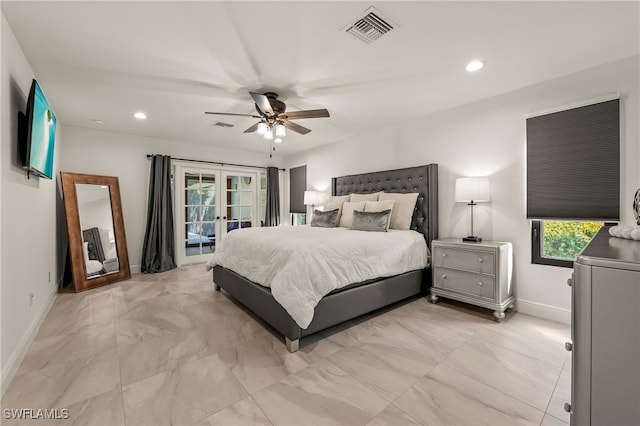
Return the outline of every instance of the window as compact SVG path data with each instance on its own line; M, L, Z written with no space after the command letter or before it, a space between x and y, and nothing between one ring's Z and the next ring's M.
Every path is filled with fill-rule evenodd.
M291 224L295 226L301 225L305 225L306 223L306 214L292 213L291 216Z
M528 115L526 120L527 148L527 218L533 220L531 233L532 249L532 263L558 266L571 267L576 257L588 243L605 221L618 221L620 208L620 125L618 96L614 94L613 99L609 97L563 110Z
M259 202L259 211L258 216L260 220L261 226L264 226L264 223L266 215L266 210L267 188L267 176L264 172L259 175L260 179Z
M307 208L304 202L304 193L306 189L307 180L306 177L306 165L301 166L290 169L290 199L289 197L290 205L290 223L293 225L306 225L306 212Z
M603 225L603 222L583 221L533 221L532 232L532 263L566 267L573 268L573 262L579 254Z

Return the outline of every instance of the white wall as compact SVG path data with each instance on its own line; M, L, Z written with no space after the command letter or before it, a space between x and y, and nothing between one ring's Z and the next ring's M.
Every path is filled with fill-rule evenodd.
M65 129L65 142L60 157L60 170L71 172L115 176L119 178L128 252L132 273L140 272L143 239L145 231L150 163L146 158L146 154L162 154L174 157L259 166L273 165L282 168L282 158L275 156L271 159L264 153L249 152L215 147L215 141L209 146L184 142L150 138L68 126Z
M308 188L329 191L330 177L348 174L413 166L434 162L439 164L439 237L462 237L468 233L468 206L454 202L453 187L456 178L466 176L490 176L493 201L477 206L475 213L475 233L486 239L512 241L514 248L514 276L519 310L557 320L568 322L570 318L570 292L565 282L572 271L564 268L531 264L530 223L525 217L525 114L594 98L610 93L621 92L621 170L622 178L621 195L622 223L631 224L633 219L630 200L640 184L639 116L640 112L638 79L640 58L636 56L470 104L439 112L420 119L381 128L355 138L324 146L285 158L285 167L306 163Z
M59 272L57 267L58 249L56 229L56 181L35 177L27 180L26 173L19 167L17 149L17 111L25 111L27 97L34 74L3 15L1 21L1 90L0 171L2 180L0 196L1 208L0 228L1 234L0 255L1 341L2 393L4 392L50 305L54 299ZM53 169L57 175L61 146L61 127L59 122ZM46 85L42 86L46 95ZM56 105L51 104L55 112Z

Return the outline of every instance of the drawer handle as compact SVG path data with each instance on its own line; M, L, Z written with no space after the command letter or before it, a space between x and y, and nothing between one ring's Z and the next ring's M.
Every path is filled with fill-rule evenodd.
M478 261L482 263L484 260L483 258L478 258Z
M479 286L483 286L483 282L481 281L479 282L478 283Z
M443 279L446 279L447 277L446 273L445 275L444 273L442 276Z

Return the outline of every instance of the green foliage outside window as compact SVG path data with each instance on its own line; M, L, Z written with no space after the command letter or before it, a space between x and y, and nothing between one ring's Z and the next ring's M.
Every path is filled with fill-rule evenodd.
M544 221L543 236L543 257L557 258L562 259L574 260L603 225L601 222L578 222L556 221Z
M306 223L306 214L293 214L294 218L293 219L294 225L305 225Z

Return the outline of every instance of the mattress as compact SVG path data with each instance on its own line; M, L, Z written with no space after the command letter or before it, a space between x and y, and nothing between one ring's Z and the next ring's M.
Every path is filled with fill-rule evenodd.
M386 232L374 232L358 231L345 228L324 228L304 226L282 226L241 229L228 234L207 264L209 269L219 265L237 273L250 281L270 288L274 298L289 314L301 328L307 328L313 318L314 309L322 297L330 292L348 285L374 279L393 276L429 266L430 255L423 234L409 230L390 230Z

